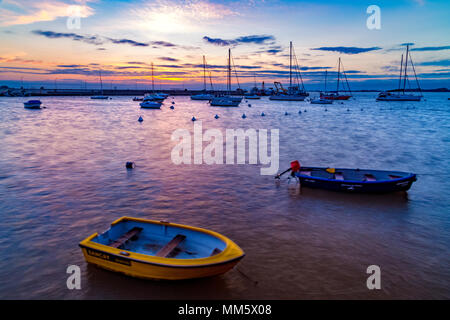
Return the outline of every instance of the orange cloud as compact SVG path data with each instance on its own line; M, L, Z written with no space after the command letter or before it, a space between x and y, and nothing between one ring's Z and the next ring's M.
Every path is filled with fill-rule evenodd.
M3 2L9 6L12 9L0 8L0 26L5 26L29 24L37 22L47 21L51 21L61 17L66 17L76 13L81 18L85 18L94 14L94 10L82 1L76 1L80 4L73 5L57 1L48 1L44 2L36 1L23 1L19 2L12 0L7 0Z

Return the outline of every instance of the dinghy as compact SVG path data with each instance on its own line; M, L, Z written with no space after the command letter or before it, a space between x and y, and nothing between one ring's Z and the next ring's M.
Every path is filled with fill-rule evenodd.
M130 276L147 279L154 279L177 280L207 277L223 274L233 268L245 255L242 249L226 237L213 231L190 226L129 217L122 217L112 223L110 228L102 234L95 233L84 240L79 244L87 262L108 270L122 273Z
M29 109L41 109L41 104L43 103L39 100L30 100L26 102L24 102L24 108Z
M285 173L291 171L291 175L299 179L302 187L320 188L329 190L359 193L385 193L403 191L409 190L413 182L417 181L416 174L396 171L388 171L361 169L321 168L323 167L301 167L299 161L293 161L290 168L275 177L279 178Z
M162 104L161 102L155 101L151 101L147 100L140 103L141 108L152 109L160 109Z

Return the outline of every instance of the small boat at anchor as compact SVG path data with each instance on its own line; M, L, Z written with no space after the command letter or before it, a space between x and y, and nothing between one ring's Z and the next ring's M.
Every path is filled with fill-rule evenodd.
M243 96L231 96L231 59L232 61L231 53L231 49L229 49L228 52L228 57L227 78L227 94L222 96L216 96L212 99L210 101L210 105L212 106L229 107L238 107L243 98Z
M80 242L80 246L87 262L108 270L139 278L150 279L179 280L208 277L214 276L225 273L234 267L245 255L242 249L227 237L213 231L195 227L158 221L128 217L122 217L112 223L110 228L102 234L95 233Z
M29 109L41 109L41 104L43 103L39 100L30 100L24 103L24 108Z
M406 52L405 63L403 63L403 54L401 57L401 64L399 78L399 84L398 89L390 91L385 91L380 93L376 99L376 101L385 101L396 102L411 101L420 102L423 97L422 92L417 76L409 48L409 45L407 45ZM408 94L406 86L409 82L407 74L408 64L408 58L413 71L417 85L417 89L421 95ZM401 87L403 82L403 88Z
M213 99L216 96L212 93L208 93L207 90L207 86L206 81L207 83L206 76L206 60L204 55L203 58L203 77L204 83L203 92L198 94L191 95L191 100L209 101ZM211 90L213 93L213 88L211 76L210 74L210 80Z
M99 71L99 75L101 90L101 94L99 95L95 95L90 97L91 99L98 100L105 100L109 99L109 97L104 95L103 94L103 90L101 74L101 70Z
M154 109L160 109L162 105L162 102L150 100L146 100L142 102L141 101L140 106L141 108Z
M336 191L359 193L388 193L392 192L405 191L409 190L413 182L417 180L416 175L412 173L401 172L397 171L389 171L362 169L322 168L324 167L301 167L299 161L293 161L290 168L275 177L280 178L284 173L291 172L291 176L298 178L302 187L317 188Z

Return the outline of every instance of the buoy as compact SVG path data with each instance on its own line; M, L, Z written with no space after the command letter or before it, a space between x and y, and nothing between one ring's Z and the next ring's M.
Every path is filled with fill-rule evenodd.
M306 108L304 111L305 112L307 112Z
M251 104L248 104L248 107L251 107Z
M262 111L261 116L265 116L265 113L263 112Z
M175 104L174 100L173 102L172 100L172 104Z
M135 166L134 162L126 162L126 168L129 169L133 169Z
M144 121L143 120L142 116L140 116L138 120L140 122Z
M247 118L246 117L245 112L242 116L243 119Z
M217 119L220 117L216 114L214 118Z
M169 109L172 109L173 111L174 107L173 105L169 107L171 108Z
M325 107L325 111L328 111L327 107L326 109Z
M361 111L363 111L363 108L361 108Z
M191 120L193 121L196 121L196 118L194 117L193 116Z
M300 109L298 113L301 114L302 112Z
M348 107L347 110L348 111L350 111Z
M289 113L287 112L285 112L285 116L289 115Z

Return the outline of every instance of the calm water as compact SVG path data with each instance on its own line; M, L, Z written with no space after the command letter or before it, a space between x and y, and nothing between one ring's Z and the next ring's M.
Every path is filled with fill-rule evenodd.
M450 147L450 102L445 94L426 94L426 101L419 103L374 103L375 94L357 94L357 100L329 106L312 106L304 102L271 102L266 98L241 104L240 108L214 108L201 101L193 102L187 97L175 97L175 110L168 109L172 97L161 110L143 110L129 97L115 97L109 101L95 101L85 97L42 97L47 108L42 110L25 110L22 103L27 98L0 98L0 298L54 298L73 299L106 298L170 299L195 298L269 298L292 299L343 298L450 298ZM180 282L148 281L134 279L86 265L78 245L79 241L95 232L105 230L113 220L124 215L163 220L209 228L230 237L243 248L247 255L235 270L215 278ZM203 128L280 128L280 170L287 168L291 160L298 159L304 165L402 170L418 173L418 180L407 194L377 195L352 195L300 188L284 179L277 185L272 176L260 176L259 165L172 165L170 154L175 143L170 140L173 130L180 128L192 129L191 116L203 121ZM72 263L82 268L82 290L69 291L66 286L66 267ZM366 289L366 268L373 264L380 265L382 290L374 292ZM128 172L124 167L125 161L134 161L138 167ZM141 114L145 120L141 123L136 120Z

